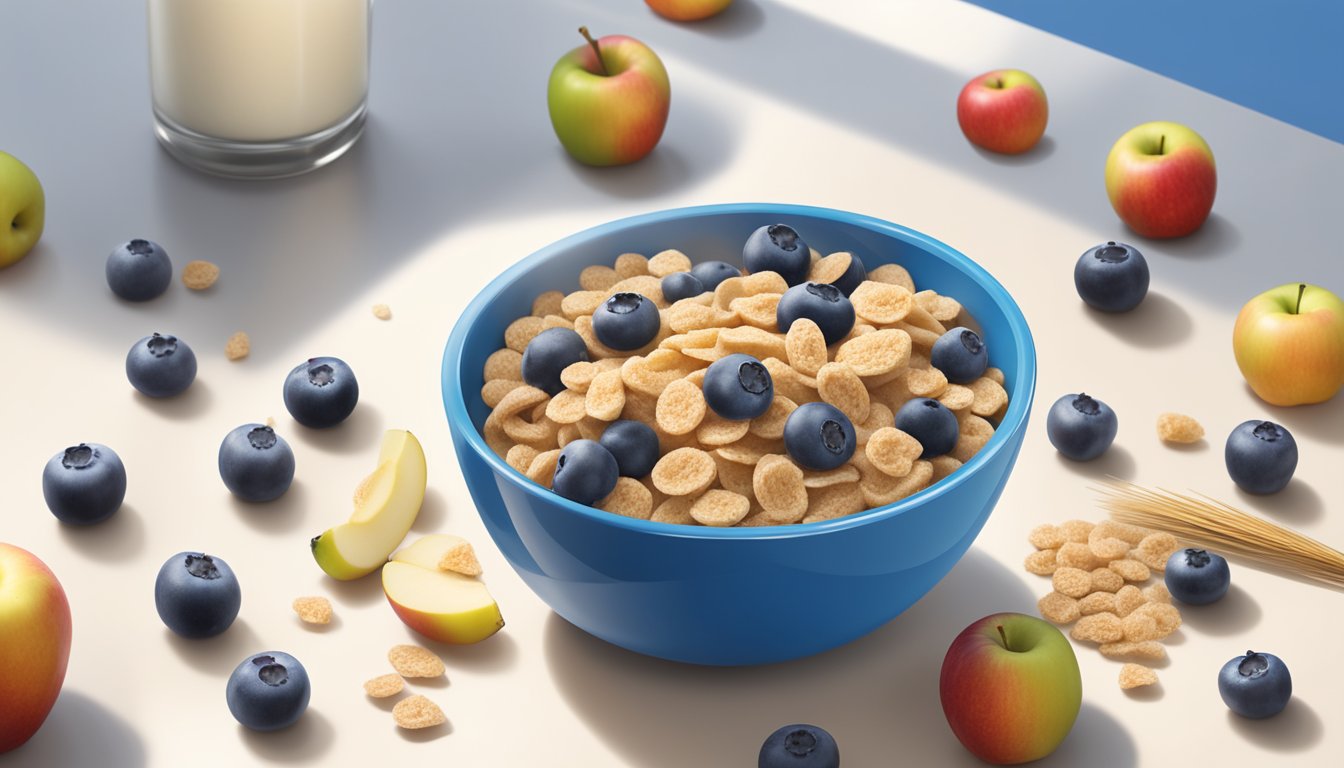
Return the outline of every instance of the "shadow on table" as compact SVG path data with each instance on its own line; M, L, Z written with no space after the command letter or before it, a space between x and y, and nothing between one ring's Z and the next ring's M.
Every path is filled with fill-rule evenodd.
M1246 719L1228 710L1227 721L1232 730L1248 741L1275 752L1290 753L1310 750L1320 742L1324 734L1324 724L1320 715L1302 698L1294 696L1283 711L1274 717L1261 720Z
M1013 610L1034 614L1035 598L1017 575L973 548L941 584L910 610L873 633L843 647L810 658L766 666L726 668L692 666L645 657L595 639L553 614L543 630L547 664L556 686L572 710L631 765L724 768L752 764L762 739L782 724L811 721L834 733L847 760L857 765L881 764L899 744L902 765L977 766L982 764L962 748L948 728L939 705L938 679L943 652L952 638L973 621L991 613ZM1124 727L1105 714L1085 705L1077 727L1054 764L1069 765L1069 754L1079 759L1100 740L1123 766L1134 763L1134 748Z
M6 768L60 768L80 766L97 766L101 768L142 768L148 764L144 743L131 724L107 706L74 689L67 687L62 691L46 721L28 743L0 758Z

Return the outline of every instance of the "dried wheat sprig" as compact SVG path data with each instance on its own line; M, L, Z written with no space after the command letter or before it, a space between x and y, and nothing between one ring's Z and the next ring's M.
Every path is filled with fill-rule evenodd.
M1168 532L1185 541L1286 571L1299 577L1344 589L1344 554L1311 538L1237 509L1223 502L1201 495L1195 496L1179 494L1163 489L1149 489L1126 481L1112 480L1098 490L1102 496L1101 505L1116 520Z

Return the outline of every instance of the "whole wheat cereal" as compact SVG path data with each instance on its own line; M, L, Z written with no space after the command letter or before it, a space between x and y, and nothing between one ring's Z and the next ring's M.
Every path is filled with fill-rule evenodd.
M515 320L506 327L504 334L506 346L521 354L526 348L529 342L544 329L544 319L533 316L524 316Z
M1107 519L1097 523L1093 529L1097 536L1116 538L1123 540L1132 546L1136 546L1148 535L1155 531L1142 527ZM1093 534L1089 533L1089 537Z
M857 483L860 479L860 473L857 467L851 464L846 464L831 470L803 470L803 484L807 489L821 488L852 483Z
M472 577L480 576L483 570L472 546L464 540L449 548L441 557L437 565L437 569Z
M492 379L485 382L481 390L482 399L488 407L495 408L510 391L526 385L521 380Z
M327 598L319 596L299 597L294 600L292 606L302 622L308 624L329 625L333 615L331 603Z
M1069 624L1079 619L1081 615L1078 600L1073 597L1057 592L1051 592L1038 600L1038 610L1043 618L1057 624Z
M1069 634L1075 640L1099 644L1117 642L1123 639L1123 630L1120 618L1111 613L1104 612L1080 617Z
M1056 558L1057 550L1053 549L1044 549L1035 551L1026 557L1024 565L1028 572L1038 575L1051 575L1057 570L1058 566Z
M1052 584L1055 591L1074 598L1080 598L1092 592L1092 574L1079 568L1067 566L1059 566L1052 575Z
M690 511L695 501L695 497L684 496L680 497L669 497L655 508L649 519L656 522L686 525L695 524L696 520L691 516Z
M731 420L722 418L710 411L699 425L695 431L695 439L705 448L716 447L733 444L745 437L752 423L744 420Z
M1133 663L1125 663L1122 667L1119 674L1119 684L1122 689L1128 690L1140 687L1154 685L1159 681L1155 671L1147 667Z
M918 397L938 398L945 392L949 384L944 373L940 370L935 368L924 369L912 368L905 371L905 383L911 395Z
M368 680L363 685L366 695L372 698L388 698L401 692L405 687L404 679L399 674L389 673Z
M393 708L394 720L398 726L404 729L421 729L437 726L447 722L447 718L439 706L422 695L413 695L396 703Z
M685 435L695 430L704 418L708 409L704 395L701 388L681 378L670 383L658 397L655 417L658 428L672 435Z
M750 512L751 502L747 497L730 491L719 489L713 489L706 492L693 502L688 513L695 521L704 525L716 527L725 527L734 525L741 521Z
M853 262L853 256L848 252L836 252L814 261L811 265L807 280L810 282L830 284L843 277Z
M823 334L817 324L809 318L799 318L791 324L785 337L786 358L789 365L808 376L815 376L820 369L828 360L828 353Z
M1095 533L1089 539L1089 547L1094 555L1100 560L1108 562L1126 557L1131 546L1123 540L1111 537L1097 537Z
M1067 541L1059 547L1057 558L1060 565L1069 567L1078 568L1090 571L1105 564L1092 551L1088 544L1071 541Z
M696 495L706 490L715 480L717 473L716 464L709 454L696 448L687 447L677 449L666 454L655 465L651 474L654 485L660 491L670 496Z
M968 413L959 417L960 432L956 445L951 453L952 457L964 462L968 461L985 446L994 434L994 426L981 417Z
M659 252L649 259L647 263L647 272L658 279L677 272L687 272L691 270L692 266L691 260L680 251L672 249Z
M933 468L932 482L936 482L950 475L962 466L963 462L953 457L944 455L940 456L932 457L929 461Z
M575 320L583 315L591 318L592 314L600 307L607 297L606 290L581 290L564 295L560 307L561 314L568 319Z
M902 286L912 295L915 291L915 285L908 271L898 264L890 263L881 265L874 269L869 271L867 275L869 281Z
M582 269L579 275L579 283L582 290L587 291L598 291L605 292L612 288L621 279L613 268L602 265L592 265Z
M599 509L626 517L641 519L649 519L654 508L652 493L638 480L623 476L618 478L613 491L594 505Z
M740 326L722 330L718 335L715 348L721 356L736 353L747 354L760 360L771 357L781 359L786 358L784 335L773 333L751 326Z
M948 384L941 395L936 399L951 411L961 411L969 409L974 402L974 394L970 388L959 384Z
M875 469L870 473L864 473L862 464L859 465L862 476L860 487L867 502L873 507L888 505L912 495L928 486L932 479L933 470L930 461L919 460L914 462L909 473L902 478L894 478ZM862 454L855 453L856 458Z
M878 470L893 477L903 477L911 471L914 462L918 460L923 450L918 440L907 433L894 427L885 427L874 432L869 438L864 447L865 456Z
M1166 652L1164 646L1156 641L1149 640L1138 642L1125 642L1105 643L1100 645L1099 650L1106 658L1119 659L1133 658L1160 661L1166 659Z
M913 295L903 287L897 285L868 281L857 287L850 297L856 316L876 324L891 324L901 321L907 317L914 307Z
M224 350L226 358L231 361L237 361L247 357L250 353L250 339L247 333L243 331L237 331L229 337L225 344Z
M1161 634L1156 639L1160 639L1172 633L1181 626L1182 620L1178 609L1170 603L1149 602L1134 609L1134 613L1148 616L1154 619Z
M220 270L218 266L211 262L203 260L194 260L188 262L184 267L182 273L182 281L187 288L194 291L203 291L214 285L220 274Z
M762 508L763 514L776 523L791 523L801 519L806 514L808 506L808 493L803 481L803 471L785 455L770 454L763 457L757 462L753 477L753 488L755 497Z
M1081 520L1069 520L1059 526L1065 538L1066 542L1077 543L1087 543L1094 524L1090 522Z
M912 349L910 337L907 333L896 329L882 329L853 338L840 344L835 353L835 362L845 362L858 375L864 377L880 376L896 371L909 364Z
M484 366L483 377L486 381L498 379L517 380L522 380L521 366L522 354L506 347L494 352L488 357Z
M862 511L866 506L866 501L857 482L851 482L809 489L807 513L801 522L816 522L838 518Z
M1160 639L1162 635L1154 618L1136 610L1121 619L1123 635L1123 640L1127 642L1140 642Z
M1115 593L1116 614L1123 618L1129 615L1136 608L1148 602L1147 598L1139 588L1131 584L1127 584Z
M750 421L749 426L750 433L761 438L772 439L782 438L787 419L798 406L787 398L777 394L772 400L771 405L763 414Z
M738 317L749 326L772 332L777 330L777 312L781 294L764 293L734 299L730 304L729 310L737 313Z
M649 259L638 253L629 252L620 254L615 261L613 267L621 279L648 274Z
M513 468L524 475L535 459L539 452L534 448L525 444L517 444L510 448L505 457L505 461Z
M1063 532L1058 526L1046 523L1037 526L1030 531L1028 538L1029 543L1038 550L1045 549L1059 549L1066 541Z
M562 305L565 294L556 289L542 293L533 301L531 315L538 317L544 317L550 315L563 314Z
M1126 558L1112 560L1108 567L1127 581L1141 583L1147 581L1151 575L1151 570L1143 563Z
M973 395L973 402L971 406L971 412L981 417L991 417L1008 404L1007 392L1001 384L989 378L981 377L967 385Z
M1195 443L1203 439L1205 432L1201 424L1193 418L1188 415L1166 412L1159 415L1156 427L1159 438L1164 442L1180 444L1190 444Z
M1116 605L1114 594L1102 591L1096 591L1082 597L1078 602L1079 610L1082 615L1091 615L1099 613L1114 613Z
M552 484L555 471L561 451L558 448L538 453L524 474L532 481L549 488Z
M397 673L406 678L434 678L444 675L445 669L442 660L436 655L424 648L412 645L401 644L392 647L388 653L388 659Z
M870 404L868 390L855 372L845 362L828 363L821 368L816 377L818 392L824 401L834 406L847 416L852 423L861 423L867 418Z
M1130 555L1134 559L1138 560L1159 573L1164 572L1166 563L1171 554L1179 548L1179 543L1173 535L1165 532L1154 532L1145 537Z
M625 405L625 389L620 370L606 370L594 377L585 395L585 408L587 415L602 421L612 421L619 418Z
M1167 604L1171 604L1172 598L1170 593L1163 582L1159 581L1142 589L1142 594L1147 602Z

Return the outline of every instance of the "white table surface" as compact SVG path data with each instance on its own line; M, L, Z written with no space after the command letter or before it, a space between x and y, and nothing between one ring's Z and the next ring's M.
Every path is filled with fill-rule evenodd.
M1105 474L1218 496L1341 547L1344 397L1320 406L1278 410L1258 402L1240 380L1230 349L1231 318L1250 295L1298 279L1344 290L1338 233L1344 147L962 2L743 0L719 20L684 27L660 20L636 0L447 3L382 0L376 5L370 127L350 155L314 175L272 183L228 182L189 172L160 151L151 136L143 3L135 0L4 3L0 145L35 168L48 194L47 232L34 254L0 274L0 487L7 489L0 538L38 553L65 584L76 628L65 689L46 725L26 747L0 758L4 766L238 765L256 763L493 766L752 766L761 739L784 722L815 721L836 734L847 766L978 764L954 739L938 706L937 672L948 643L970 621L997 610L1031 611L1049 582L1022 571L1026 532L1038 522L1101 518L1088 483ZM1040 350L1036 411L1013 478L974 548L926 599L869 637L812 659L763 668L697 669L636 656L586 636L554 615L529 592L489 543L456 466L438 395L441 350L458 311L503 266L564 235L623 215L688 204L757 200L829 205L890 219L939 237L987 266L1023 304ZM1234 589L1216 607L1186 610L1158 690L1129 696L1115 684L1119 665L1082 646L1083 712L1050 765L1168 765L1177 749L1211 765L1330 765L1344 749L1338 650L1340 594L1234 564ZM353 483L371 469L382 429L413 429L428 452L431 488L415 532L453 532L474 540L509 626L478 647L442 648L450 682L424 691L443 705L452 725L425 736L398 732L387 709L364 698L360 683L386 671L386 648L415 638L389 611L376 578L338 585L317 570L306 540L347 515ZM595 171L570 162L554 138L544 110L546 75L557 57L579 43L579 26L642 38L665 60L674 87L670 124L656 153L633 167ZM1154 118L1186 123L1205 135L1217 158L1221 185L1212 217L1197 235L1153 243L1125 231L1104 197L1102 163L1112 141L1131 126ZM996 158L968 146L955 125L955 95L970 76L1001 66L1025 68L1044 82L1053 112L1043 144L1023 158ZM212 641L177 641L157 619L150 592L156 569L174 551L201 548L220 554L239 572L245 600L237 624ZM131 478L125 506L109 523L85 530L62 527L44 509L38 475L49 456L75 441L104 441L121 453ZM269 648L294 652L313 676L312 707L297 727L277 735L250 735L228 717L224 679L245 655ZM215 448L229 428L272 416L296 449L298 477L284 500L259 509L233 502L216 476ZM165 297L141 306L116 301L103 282L103 260L112 246L135 236L162 242L178 267L198 257L219 263L224 275L209 294L191 294L176 281ZM1301 464L1288 490L1263 500L1238 493L1222 469L1221 441L1234 424L1265 417L1287 424L1301 445ZM345 357L359 375L363 399L351 421L331 433L305 433L284 412L279 385L292 364L317 353ZM1134 241L1151 260L1152 291L1141 309L1120 318L1088 312L1072 291L1072 263L1085 248L1110 238ZM1252 723L1229 714L1215 690L1218 666L1249 648L1278 653L1294 672L1295 699L1279 718ZM1082 388L1111 403L1123 422L1117 443L1104 459L1082 466L1059 460L1044 437L1044 411L1058 395ZM179 334L197 350L201 374L186 396L151 403L128 387L121 362L132 341L155 330ZM1184 451L1161 447L1151 426L1160 410L1188 411L1209 428L1208 443ZM288 608L299 594L331 595L339 618L327 631L306 630ZM250 359L228 363L223 341L240 328L254 340ZM390 323L370 316L377 302L392 305Z

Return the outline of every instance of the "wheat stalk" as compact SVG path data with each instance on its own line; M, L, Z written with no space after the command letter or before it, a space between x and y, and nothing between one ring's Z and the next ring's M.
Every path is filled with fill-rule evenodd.
M1183 540L1226 554L1233 554L1250 561L1283 570L1299 577L1344 589L1344 554L1313 539L1203 495L1184 495L1161 489L1150 489L1129 482L1112 479L1106 486L1097 489L1102 496L1101 505L1115 520L1169 532Z

